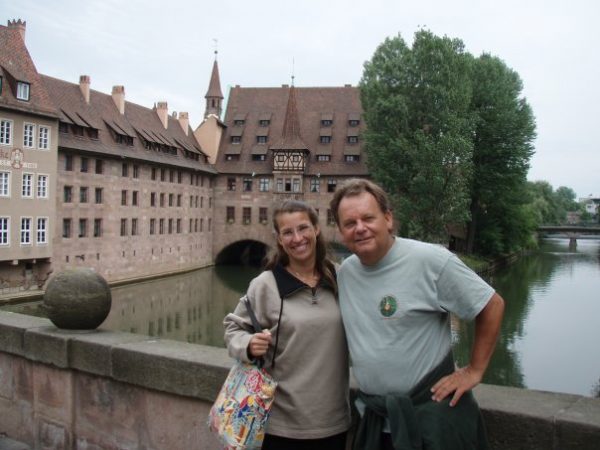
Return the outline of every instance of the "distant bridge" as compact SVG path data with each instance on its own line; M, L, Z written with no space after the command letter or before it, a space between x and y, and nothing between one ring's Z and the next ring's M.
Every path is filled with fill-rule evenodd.
M561 226L549 225L547 226L539 226L537 230L541 235L552 234L562 235L570 240L569 246L576 245L577 238L581 238L584 236L600 236L600 226L583 226L567 225Z

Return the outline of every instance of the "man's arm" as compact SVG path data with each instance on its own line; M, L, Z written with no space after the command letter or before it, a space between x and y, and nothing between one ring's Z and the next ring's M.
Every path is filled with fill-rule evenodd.
M465 392L471 389L480 383L493 353L499 333L504 310L504 300L495 292L486 305L477 316L475 320L475 339L472 350L470 363L465 367L457 369L454 373L440 379L432 388L432 399L439 402L452 393L454 393L449 406L454 406Z

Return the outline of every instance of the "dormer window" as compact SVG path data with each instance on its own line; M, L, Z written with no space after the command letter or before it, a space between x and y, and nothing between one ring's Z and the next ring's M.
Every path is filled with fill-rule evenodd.
M320 143L323 144L331 143L331 136L327 136L329 135L325 136L320 136Z
M234 144L240 144L241 142L241 136L231 136L231 143Z
M263 144L267 143L268 137L266 136L262 136L260 135L256 137L257 139L257 143L262 144Z
M359 126L360 122L360 113L349 113L348 118L348 126L351 127L355 127Z
M245 124L245 120L241 119L237 119L235 120L234 121L234 126L243 126Z
M349 120L348 123L350 127L354 127L358 126L360 122L358 121L360 120L353 119L351 120Z
M270 125L270 120L269 120L264 119L259 121L259 126L264 127L266 127Z
M18 100L29 101L30 97L30 87L29 83L19 81L18 83L17 81L17 94L16 96Z
M358 136L354 136L350 135L351 136L347 136L347 142L350 144L357 144L358 142Z
M331 113L324 113L322 114L321 115L321 127L331 127L333 124L333 114Z

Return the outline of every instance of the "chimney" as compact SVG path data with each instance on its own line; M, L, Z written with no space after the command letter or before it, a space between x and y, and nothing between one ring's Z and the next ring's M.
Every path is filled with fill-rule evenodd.
M156 111L159 118L164 128L167 129L168 127L168 107L167 102L158 102L156 106Z
M81 75L79 81L79 83L80 89L86 103L87 104L91 103L90 102L90 77L87 75Z
M23 21L20 19L16 20L8 20L8 28L13 29L17 29L19 32L23 41L25 41L26 25L26 21Z
M189 125L189 117L187 112L179 112L178 120L186 136L188 135Z
M121 115L125 114L124 113L125 103L125 93L124 86L113 86L112 91L112 97L115 104Z

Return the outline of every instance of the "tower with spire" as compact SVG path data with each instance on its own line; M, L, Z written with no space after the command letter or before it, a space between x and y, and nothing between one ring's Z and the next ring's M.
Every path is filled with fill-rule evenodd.
M217 58L218 52L215 48L215 57L212 70L211 77L207 93L205 94L206 103L204 116L205 118L212 114L220 118L222 111L222 103L224 98L221 89Z

